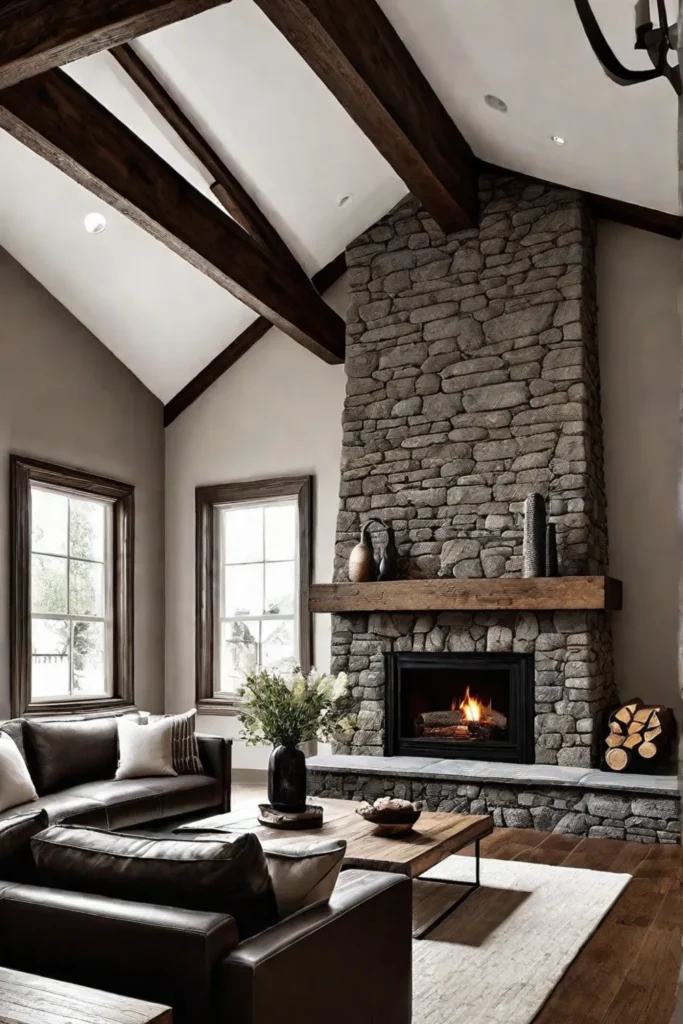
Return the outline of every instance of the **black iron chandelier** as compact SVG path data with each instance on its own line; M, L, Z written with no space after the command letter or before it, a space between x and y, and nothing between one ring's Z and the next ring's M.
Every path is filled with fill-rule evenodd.
M656 0L659 26L655 28L650 16L650 0L637 0L635 7L636 32L634 49L646 51L653 65L653 70L630 70L619 61L606 39L592 11L590 0L573 0L590 44L606 75L618 85L625 86L636 84L660 77L666 77L678 95L683 94L683 88L680 66L668 64L668 54L670 50L676 51L678 44L678 29L676 24L669 25L665 0Z

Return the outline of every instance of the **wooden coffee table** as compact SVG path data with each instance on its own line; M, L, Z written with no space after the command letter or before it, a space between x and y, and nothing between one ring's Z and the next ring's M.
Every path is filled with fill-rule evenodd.
M97 990L56 980L0 967L0 1024L44 1024L48 1020L53 1024L112 1024L172 1024L172 1013L170 1009L161 1005Z
M414 880L449 856L473 844L475 848L475 881L438 880L443 883L466 886L467 891L415 937L423 938L480 886L480 841L493 831L493 818L489 815L469 815L424 811L411 832L390 836L379 835L374 827L355 813L356 804L352 800L316 800L324 809L323 828L287 831L264 827L258 820L256 806L227 814L221 814L180 826L174 831L180 834L254 832L263 840L296 840L301 837L344 840L347 845L344 867L400 873Z

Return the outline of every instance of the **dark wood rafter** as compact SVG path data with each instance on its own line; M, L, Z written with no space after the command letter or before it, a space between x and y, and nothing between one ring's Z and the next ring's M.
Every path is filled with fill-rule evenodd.
M299 589L296 621L298 632L298 661L303 672L308 673L312 666L312 621L309 603L313 564L314 540L314 508L313 477L304 476L201 486L195 488L195 596L195 665L196 701L198 709L207 713L233 713L238 700L234 696L216 695L215 675L217 668L217 609L216 602L218 583L216 538L217 534L215 518L218 506L230 503L267 501L275 498L296 497L298 512L298 569Z
M64 467L15 455L10 455L10 521L11 543L10 584L10 667L12 716L35 713L41 715L92 710L108 710L132 705L134 698L134 545L135 520L134 487L73 468ZM31 482L96 495L113 503L113 638L112 693L106 696L31 702L31 535Z
M134 49L127 43L110 50L112 55L123 69L212 177L211 191L232 217L268 252L282 262L295 277L307 277L292 253L247 191Z
M0 97L0 126L145 230L315 354L333 364L344 360L344 322L322 299L309 281L296 280L237 224L200 193L140 139L60 69L36 76L4 91Z
M257 4L317 74L446 233L473 226L477 223L478 205L475 159L471 150L391 24L375 0L256 0Z
M0 89L37 74L111 47L222 4L229 0L110 0L106 4L100 0L0 0Z
M260 317L244 330L176 394L164 407L164 426L168 426L197 399L265 335L273 324ZM312 280L313 285L322 294L338 280L346 269L345 253L341 253L332 261L315 274Z

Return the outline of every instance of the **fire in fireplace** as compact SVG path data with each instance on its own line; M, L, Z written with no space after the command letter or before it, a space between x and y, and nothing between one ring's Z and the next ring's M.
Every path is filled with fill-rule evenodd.
M385 751L387 755L406 754L444 758L464 757L530 763L534 760L533 734L534 686L533 656L525 654L472 653L408 654L387 654L387 666Z

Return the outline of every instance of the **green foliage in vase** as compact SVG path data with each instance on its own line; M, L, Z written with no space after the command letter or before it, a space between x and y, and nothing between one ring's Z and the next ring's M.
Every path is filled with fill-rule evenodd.
M238 693L243 702L238 713L238 718L243 728L243 738L251 745L269 743L274 745L293 744L297 745L315 739L329 740L333 738L348 739L354 728L353 718L349 715L350 702L347 674L341 673L337 677L325 675L314 669L305 677L299 669L290 677L262 670L252 673Z

